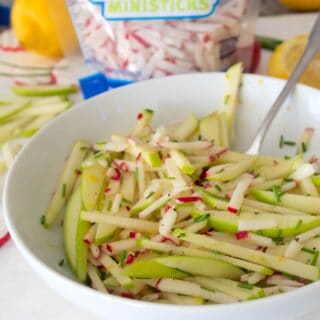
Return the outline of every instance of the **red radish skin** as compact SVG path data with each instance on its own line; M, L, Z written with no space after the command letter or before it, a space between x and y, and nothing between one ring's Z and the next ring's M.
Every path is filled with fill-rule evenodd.
M178 243L175 239L168 236L162 236L162 238L160 242L163 243L163 242L167 242L167 241L172 243L173 245L177 246L179 245L179 241Z
M131 209L127 204L125 207L127 211L130 211Z
M156 289L160 290L159 287L161 281L162 281L161 277L156 283L155 285Z
M10 236L9 232L6 232L4 236L0 237L0 247L2 247L10 238Z
M202 235L209 236L213 236L213 233L208 231L205 231L201 233Z
M111 188L107 188L103 191L106 193L110 192L111 190Z
M171 209L171 205L167 204L169 205L167 205L164 207L164 211L165 213L169 211Z
M141 154L140 152L136 158L136 162L142 161L141 160Z
M89 239L85 238L84 237L83 242L90 245L91 243Z
M129 238L137 238L138 237L138 233L136 232L132 232L132 230L129 234Z
M114 168L114 172L111 177L112 180L119 181L121 178L121 173L119 169L118 168Z
M239 240L244 239L248 237L248 232L246 231L240 231L235 234L237 240Z
M125 293L121 293L121 297L130 299L134 299L133 295L131 293L127 293L123 292Z
M204 200L201 197L197 196L188 196L184 197L179 197L177 198L177 202L183 203L196 202Z
M137 116L137 120L139 120L143 118L143 114L141 113L140 112Z
M126 258L125 263L126 265L131 264L134 262L135 258L135 254L131 252L129 252Z
M238 213L238 209L228 206L227 210L230 212L234 214L237 214Z
M112 253L113 250L111 245L110 244L106 244L105 247L108 252Z

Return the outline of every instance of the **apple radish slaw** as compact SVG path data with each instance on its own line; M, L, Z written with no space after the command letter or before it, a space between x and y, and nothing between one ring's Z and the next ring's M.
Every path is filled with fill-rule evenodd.
M278 147L288 146L297 148L293 157L253 156L233 151L229 147L234 125L235 108L241 80L241 65L237 64L229 69L226 76L227 90L222 109L200 118L192 114L176 124L151 128L154 111L145 108L137 116L136 122L127 134L114 134L108 139L91 144L85 141L75 142L47 211L40 222L49 229L59 218L59 212L63 209L63 234L64 248L68 263L78 280L101 292L150 302L191 305L231 303L255 299L293 290L320 279L319 259L320 241L320 200L319 193L320 179L318 161L314 157L309 161L304 161L303 156L308 147L312 133L312 128L306 129L298 143L294 143L282 136Z

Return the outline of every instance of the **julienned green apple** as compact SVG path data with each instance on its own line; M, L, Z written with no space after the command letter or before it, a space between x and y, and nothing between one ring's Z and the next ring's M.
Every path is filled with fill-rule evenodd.
M68 203L65 214L63 226L63 231L64 247L66 256L72 270L77 276L79 280L83 282L86 280L87 272L87 246L83 240L85 234L88 230L89 226L88 222L80 220L80 213L82 209L82 204L81 189L78 187L74 192L71 197Z
M47 86L22 86L18 85L20 86L14 86L13 85L12 90L15 94L23 96L46 96L65 95L75 93L77 92L77 86L73 85L61 86L63 85L51 86L53 85Z
M295 194L287 194L289 193L283 194L278 200L274 192L258 190L254 189L255 190L251 190L251 193L257 200L271 204L290 208L304 212L312 214L320 214L320 198L318 197L307 196Z
M100 224L102 223L98 224L97 230L95 236L95 244L99 245L102 244L103 244L108 241L114 236L116 232L119 228L117 226L106 224Z
M195 169L190 162L182 152L177 150L170 150L169 154L170 154L171 157L181 171L186 174L191 175L195 172Z
M200 120L200 134L202 139L210 141L213 141L215 145L221 145L220 140L219 123L219 119L217 113L213 113L209 115Z
M220 231L234 233L239 231L238 227L240 219L246 219L252 221L259 219L270 218L276 221L278 227L271 228L267 228L259 230L253 230L253 232L269 237L275 238L281 236L293 236L311 229L320 225L320 217L309 216L305 215L291 215L267 213L261 213L257 214L253 212L242 212L238 215L232 214L226 211L214 211L210 216L209 223L215 230ZM194 210L192 213L193 216L201 215L204 213L198 210Z
M226 93L223 106L221 109L221 112L225 113L227 117L228 126L230 130L234 127L234 121L238 96L238 93L241 81L242 75L242 63L237 63L228 69L226 74L227 84Z
M252 168L256 160L256 158L251 158L249 159L243 160L237 163L232 163L228 165L229 166L225 168L218 172L212 172L211 174L210 168L207 172L207 176L205 177L209 180L226 181L234 180L235 179Z
M138 136L143 134L144 129L150 124L153 118L153 110L149 109L145 109L140 113L138 114L136 123L135 124L133 128L131 129L130 134L130 135L134 136Z
M198 246L219 252L228 255L262 265L266 266L278 271L283 272L306 279L313 281L316 281L320 279L320 269L315 266L309 265L281 256L275 256L259 251L228 243L227 242L219 241L207 236L190 233L186 233L182 230L175 230L174 235L182 239Z
M31 102L29 101L26 102L13 104L14 105L2 106L1 105L0 112L0 123L2 123L5 121L18 114L27 108L31 106Z
M212 208L216 208L222 210L227 210L228 202L224 199L216 196L202 187L201 187L194 185L193 188L199 192L200 192L203 197L203 200L206 205Z
M76 170L80 168L83 160L87 153L89 143L81 140L76 142L74 146L68 159L53 196L50 203L47 211L45 217L44 226L50 227L56 220L61 210L68 198L71 193L76 180L77 176Z
M228 263L210 258L201 257L185 256L171 256L167 257L161 257L154 260L159 263L168 267L176 269L189 273L197 275L201 275L210 277L221 278L239 279L243 272L240 268L234 266Z
M92 211L96 209L101 190L104 184L106 174L106 169L96 162L89 166L87 166L82 169L81 186L82 195L84 207L86 211Z
M228 279L215 279L204 277L194 277L194 281L200 285L204 288L210 290L216 290L223 293L227 294L239 299L239 300L244 301L260 298L265 296L265 293L263 289L256 286L250 285L246 285L240 282L235 281Z
M314 184L315 185L318 187L320 187L320 175L316 175L312 176L312 181Z
M171 139L173 140L180 141L184 141L187 139L197 130L198 126L198 121L197 117L193 114L192 114L188 117L177 126L170 135Z
M293 158L279 162L277 161L273 164L262 166L257 170L259 174L269 180L288 177L296 168L297 164L301 162L301 157L300 155Z
M188 275L181 271L166 266L157 262L155 258L151 259L137 259L131 264L124 267L122 273L130 277L137 278L146 278L144 279L153 278L182 278Z

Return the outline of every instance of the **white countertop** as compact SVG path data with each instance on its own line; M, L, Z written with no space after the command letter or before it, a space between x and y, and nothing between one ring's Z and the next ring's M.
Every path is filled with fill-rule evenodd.
M43 283L26 263L11 240L7 244L0 248L0 259L1 263L0 274L0 319L17 320L25 319L36 320L46 320L75 319L79 320L96 319L83 311L75 307L53 292ZM259 18L257 25L257 34L273 36L279 38L286 38L297 34L308 33L315 18L315 14L303 14L299 15L291 15ZM263 51L261 62L258 72L264 74L270 53Z

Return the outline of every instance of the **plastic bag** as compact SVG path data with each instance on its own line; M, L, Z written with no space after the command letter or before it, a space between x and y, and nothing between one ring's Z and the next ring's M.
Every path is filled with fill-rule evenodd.
M91 0L66 0L78 36L86 64L90 66L94 71L103 71L108 78L133 81L182 73L213 71L223 70L238 61L243 61L245 68L249 71L252 65L252 55L254 44L254 25L260 0Z

